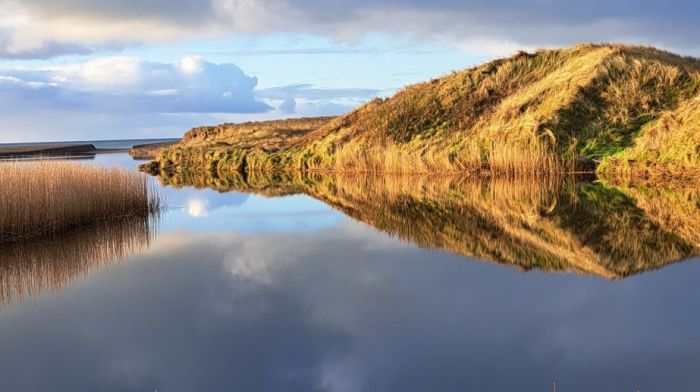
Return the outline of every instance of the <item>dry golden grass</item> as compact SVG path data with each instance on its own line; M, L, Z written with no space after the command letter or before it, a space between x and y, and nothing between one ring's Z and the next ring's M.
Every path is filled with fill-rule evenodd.
M49 236L74 228L109 220L126 217L145 217L161 208L161 202L158 193L154 192L147 177L137 172L130 172L119 169L84 165L66 162L46 161L30 163L0 163L0 243L12 242Z
M238 124L227 123L215 126L208 126L195 128L185 133L182 143L188 145L208 145L214 143L226 145L232 145L239 148L256 147L267 150L276 150L287 147L311 131L321 126L332 119L332 117L318 117L316 118L305 118L256 122L249 122Z
M649 184L668 184L681 187L700 182L700 95L694 99L681 104L678 109L664 114L657 120L642 128L637 139L632 147L604 160L598 169L612 182L618 183Z

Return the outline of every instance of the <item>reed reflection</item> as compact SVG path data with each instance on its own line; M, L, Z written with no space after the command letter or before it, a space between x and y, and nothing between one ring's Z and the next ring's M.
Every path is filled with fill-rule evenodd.
M622 278L662 267L700 254L700 195L697 191L620 188L574 178L552 178L541 181L524 181L427 176L350 176L280 173L273 175L254 173L247 175L236 173L161 173L159 179L164 185L208 187L222 191L250 192L270 196L303 193L318 199L351 217L389 234L423 247L448 251L462 255L515 266L524 270L536 269L554 272L571 272L597 275L609 279Z
M122 218L77 229L41 240L8 244L0 246L0 306L18 302L49 292L57 292L74 281L100 269L125 260L128 256L147 249L152 240L158 220L158 216Z

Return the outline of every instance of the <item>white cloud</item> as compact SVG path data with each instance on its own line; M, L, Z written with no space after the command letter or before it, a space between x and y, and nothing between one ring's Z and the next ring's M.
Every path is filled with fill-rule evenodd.
M507 56L519 50L533 51L537 48L534 47L521 45L517 41L509 40L493 39L488 37L480 36L476 36L461 40L456 41L456 46L465 51L473 53L478 53L487 56Z
M179 113L252 113L268 111L269 107L256 99L253 92L257 84L257 78L248 76L234 64L212 64L201 59L187 58L174 64L149 62L137 58L111 57L89 61L84 63L33 71L22 71L12 70L0 71L0 82L4 84L0 91L0 99L16 100L15 104L5 108L14 111L23 99L33 108L50 109L58 107L110 112ZM34 91L30 97L26 95L26 89L31 87Z
M258 90L257 95L265 102L277 109L278 116L324 116L341 114L349 111L359 106L380 94L382 90L355 88L322 88L309 84L293 84L289 85Z
M51 71L56 77L65 81L63 83L83 88L105 90L122 89L127 86L132 86L137 87L145 75L144 63L140 59L125 57L109 57L95 60L80 64L57 69Z
M380 91L369 89L324 89L306 84L256 90L257 78L249 76L233 63L215 64L198 57L187 57L172 63L151 62L131 57L107 57L80 63L40 69L0 69L0 115L4 118L0 130L0 142L55 140L73 140L181 136L187 129L204 124L322 115L334 115L346 112L374 97Z
M154 90L149 92L150 95L163 96L168 96L177 95L180 91L176 89L162 89L160 90Z
M179 69L185 74L194 74L202 72L203 68L203 61L201 57L197 56L187 56L180 60L178 64Z

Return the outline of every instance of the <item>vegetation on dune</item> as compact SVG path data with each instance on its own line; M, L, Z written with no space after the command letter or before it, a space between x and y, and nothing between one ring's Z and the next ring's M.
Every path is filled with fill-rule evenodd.
M352 112L338 118L306 119L200 128L188 132L183 142L162 152L151 168L155 171L200 168L234 171L311 171L409 173L482 173L535 176L578 170L592 170L596 161L605 160L606 174L651 150L644 158L652 162L696 168L700 151L694 143L698 133L688 125L696 123L700 85L700 60L678 56L651 48L616 45L579 45L568 49L541 50L533 54L522 52L510 58L495 61L406 88L389 99L376 99Z
M329 121L333 117L317 117L315 118L306 118L243 123L239 124L224 124L216 126L208 126L195 128L185 133L181 144L192 146L208 146L212 144L224 146L231 146L243 149L256 147L267 151L278 150L289 146L308 133Z
M165 185L208 187L222 191L242 191L274 196L303 193L322 201L355 219L387 233L426 248L434 248L518 267L525 270L538 269L549 271L593 274L610 279L622 278L660 267L700 254L700 217L697 212L700 194L689 192L649 190L630 188L611 188L599 183L592 183L569 178L548 177L542 180L520 180L500 178L475 179L462 176L418 175L414 176L386 175L379 176L306 173L300 171L240 173L239 172L162 172L159 177Z
M151 144L134 145L129 151L129 155L135 159L142 160L148 160L155 159L159 153L167 148L178 143L175 141L167 141L169 142L149 143Z
M108 220L126 217L147 217L160 209L161 202L157 193L152 191L148 178L140 173L130 172L115 168L108 168L63 162L45 161L33 163L0 163L0 240L0 244L50 236L75 228Z
M617 183L677 183L681 186L690 183L697 183L700 179L700 96L680 104L678 109L665 113L658 119L644 126L641 130L632 147L605 159L600 166L599 171L606 177Z
M160 151L157 158L160 163L154 162L156 173L160 166L173 168L175 166L186 169L206 169L213 170L219 167L237 171L246 171L249 154L254 151L261 155L275 152L288 148L299 141L305 135L331 120L333 117L319 117L317 118L307 118L244 123L240 124L224 124L217 126L195 128L185 133L181 143L169 148Z

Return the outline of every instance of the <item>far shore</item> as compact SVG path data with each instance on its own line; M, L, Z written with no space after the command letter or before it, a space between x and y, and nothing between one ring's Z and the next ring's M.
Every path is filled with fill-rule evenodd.
M0 160L24 160L47 159L89 159L98 154L119 153L129 153L136 159L153 159L155 154L159 149L167 147L174 143L170 141L135 145L131 148L127 147L119 148L99 148L91 143L36 143L0 145Z
M26 159L49 158L74 157L78 158L83 157L91 157L99 153L118 152L118 149L98 149L92 144L33 144L29 145L0 146L0 159Z

